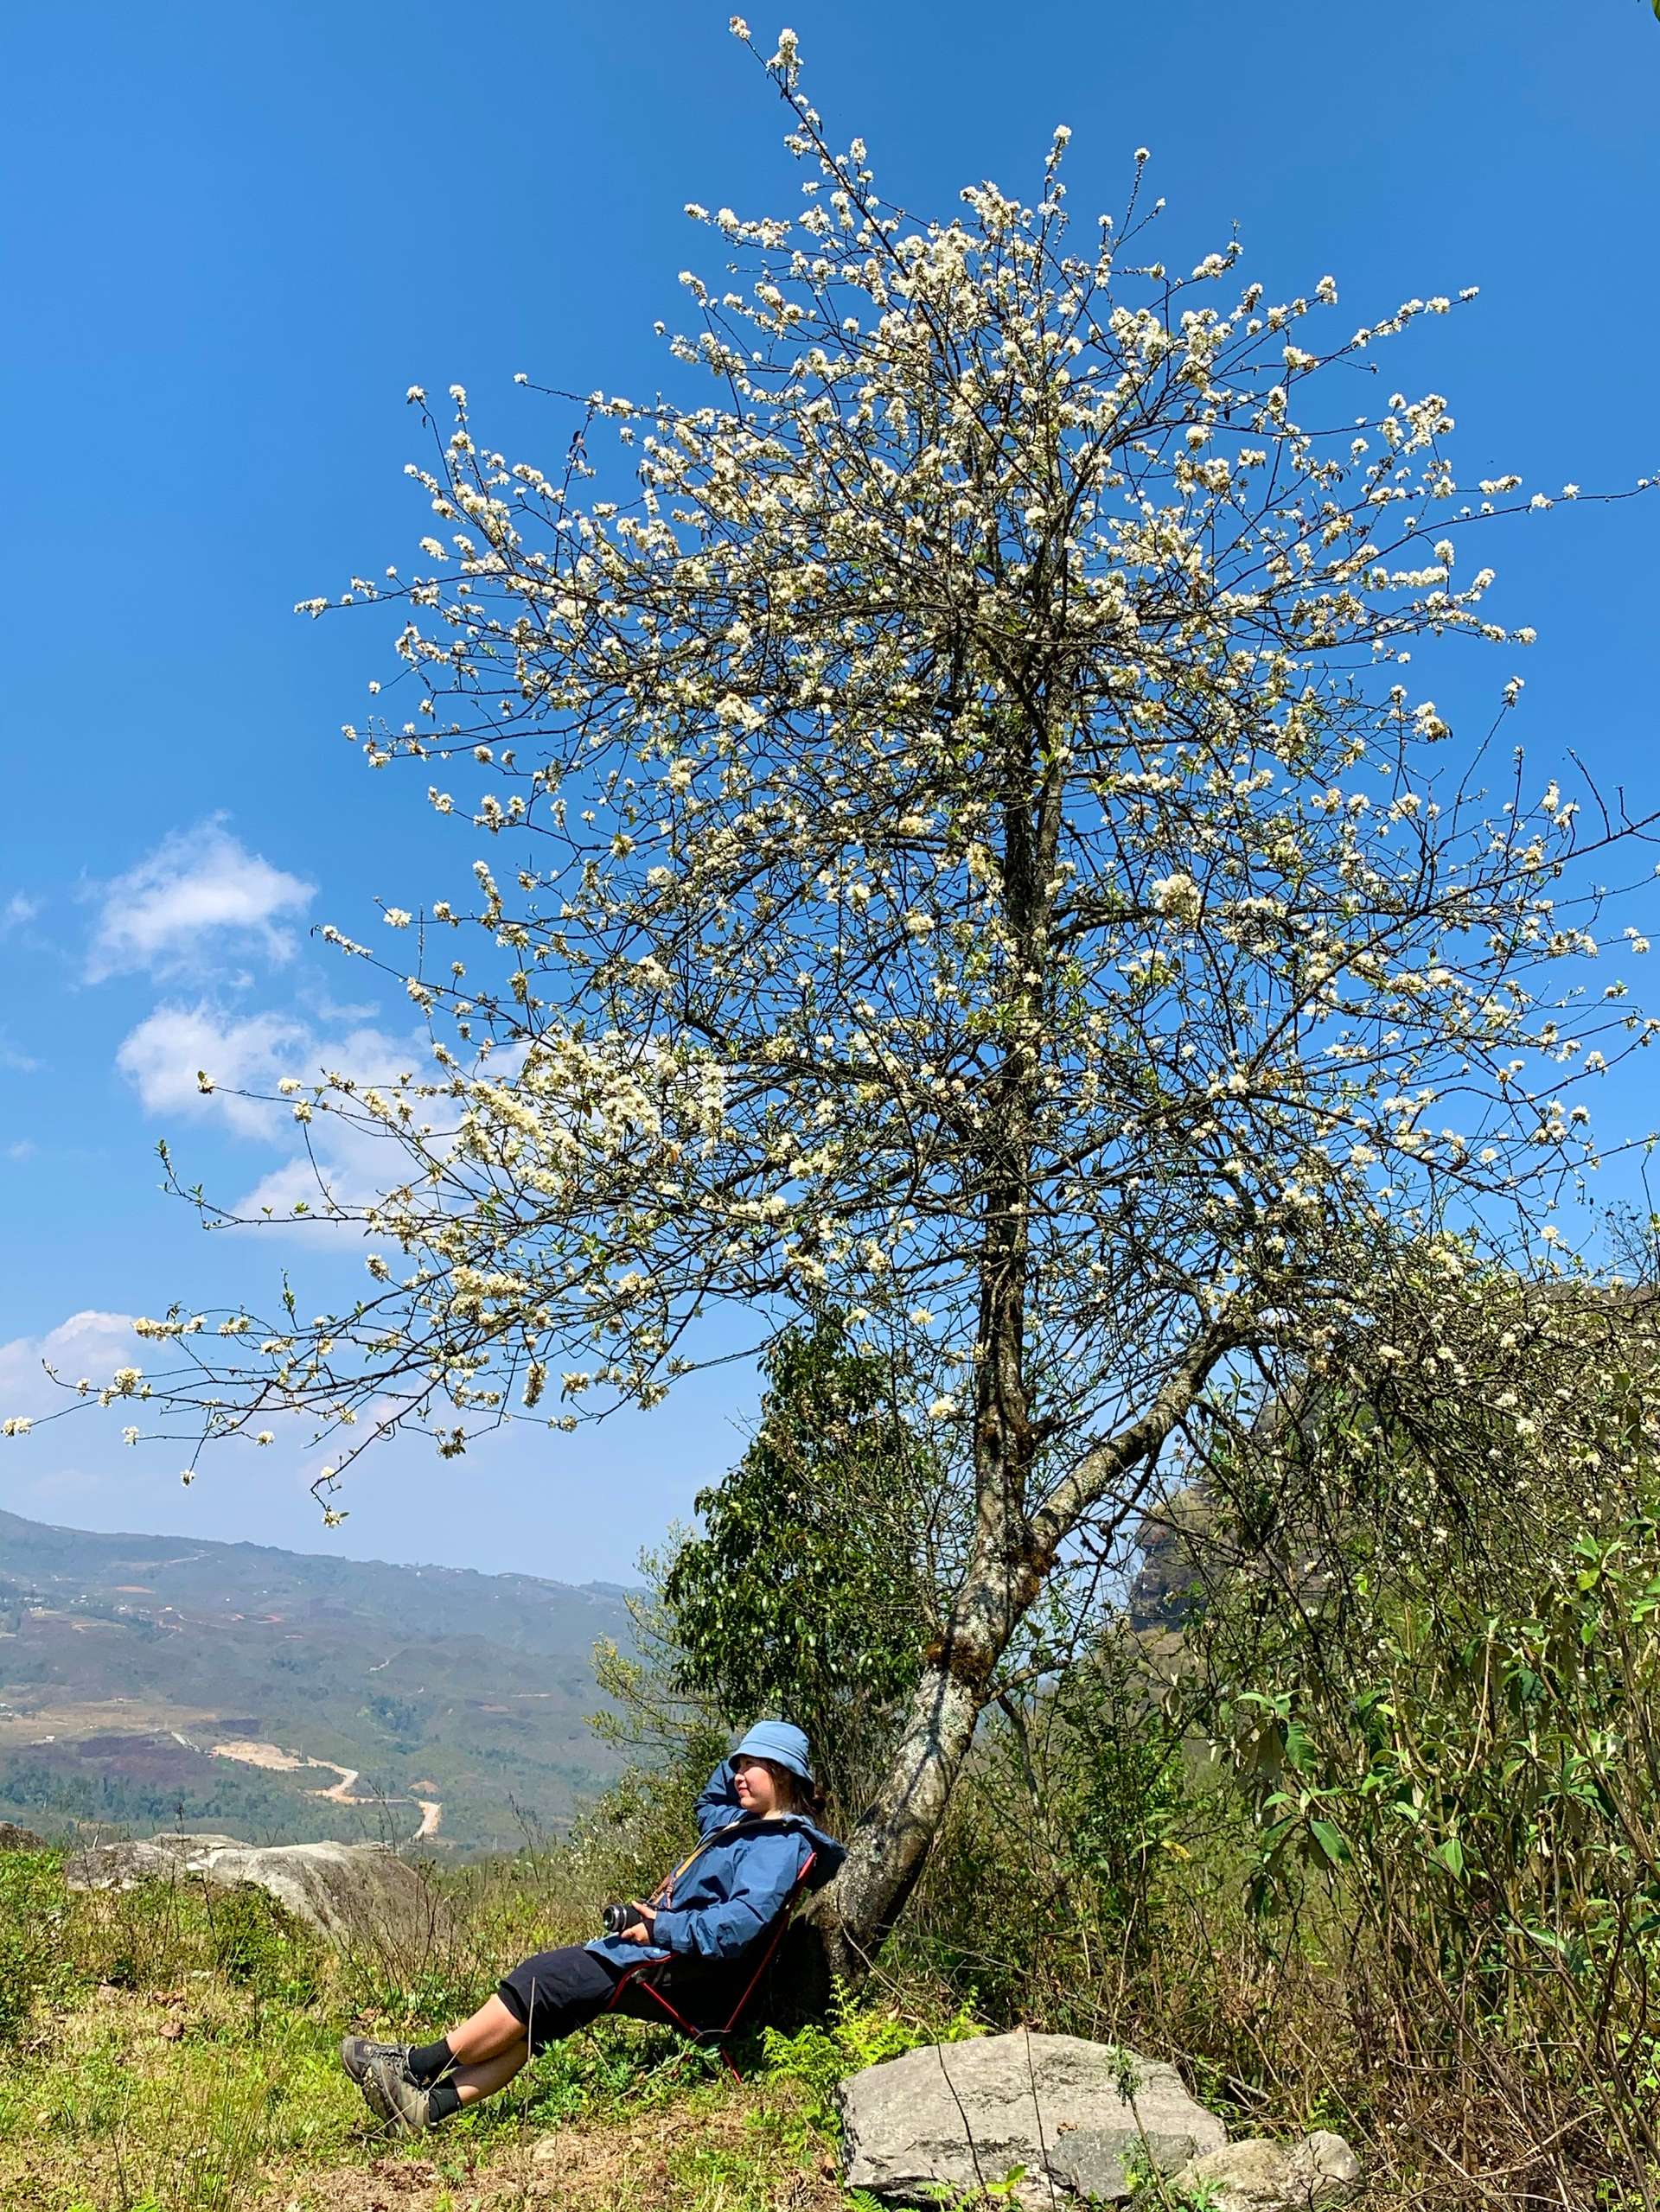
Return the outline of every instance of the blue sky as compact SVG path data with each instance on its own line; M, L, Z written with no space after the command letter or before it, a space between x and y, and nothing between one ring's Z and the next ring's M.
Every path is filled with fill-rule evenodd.
M288 1169L280 1131L194 1089L196 1067L253 1077L404 1036L405 1023L307 934L322 920L367 934L375 896L412 903L467 871L472 832L434 823L412 782L372 775L337 734L388 657L374 620L297 618L293 602L410 555L430 520L401 470L418 446L405 386L466 384L481 432L552 466L571 424L511 379L648 392L661 374L653 321L675 317L678 270L708 248L681 203L787 209L796 191L776 99L726 29L726 0L640 0L624 11L502 1L223 7L61 3L10 14L0 43L8 101L0 271L10 327L0 369L6 440L0 841L0 1412L21 1410L43 1342L73 1373L102 1371L130 1314L265 1291L285 1264L326 1288L331 1264L288 1240L204 1237L156 1188L157 1135L218 1195L237 1199ZM1644 0L1335 8L1276 0L1248 11L1199 0L1148 5L787 0L814 97L840 138L865 135L885 191L918 211L948 210L965 181L1032 185L1055 124L1069 123L1074 211L1120 205L1135 146L1151 145L1172 262L1243 235L1248 274L1288 291L1332 271L1360 322L1408 297L1481 285L1479 304L1392 350L1384 374L1451 395L1465 480L1515 467L1540 488L1614 487L1660 465L1654 396L1660 31ZM112 1428L68 1421L0 1448L0 1504L80 1526L161 1529L584 1578L616 1576L734 1454L753 1381L730 1368L699 1380L667 1409L573 1439L534 1437L456 1466L407 1452L356 1479L345 1527L325 1540L295 1457L239 1457L182 1491L175 1446L122 1450ZM1503 619L1537 624L1519 733L1544 774L1572 747L1637 807L1658 806L1656 503L1555 510L1498 548ZM1602 1109L1605 1134L1656 1118L1632 1079ZM779 22L750 10L767 49Z

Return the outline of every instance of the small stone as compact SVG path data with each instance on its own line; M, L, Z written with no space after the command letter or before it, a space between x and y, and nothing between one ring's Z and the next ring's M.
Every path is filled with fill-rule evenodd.
M1345 2139L1330 2132L1319 2131L1293 2146L1261 2139L1245 2139L1195 2159L1173 2177L1172 2186L1178 2195L1208 2190L1215 2212L1331 2212L1350 2201L1363 2175L1360 2162Z
M1057 2185L1069 2195L1092 2203L1127 2202L1133 2196L1132 2171L1152 2168L1162 2174L1172 2173L1193 2158L1197 2146L1193 2134L1146 2132L1128 2139L1121 2130L1071 2126L1049 2156L1049 2173Z
M1344 2138L1332 2132L1322 2130L1310 2134L1293 2153L1290 2168L1294 2183L1308 2190L1310 2205L1318 2207L1343 2204L1357 2191L1363 2177L1361 2160Z

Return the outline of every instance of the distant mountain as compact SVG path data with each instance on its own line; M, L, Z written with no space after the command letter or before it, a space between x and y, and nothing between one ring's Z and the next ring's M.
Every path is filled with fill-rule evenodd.
M265 1841L417 1833L440 1848L502 1848L558 1829L617 1771L617 1758L585 1725L597 1699L590 1654L597 1638L629 1641L624 1593L613 1585L569 1586L531 1577L359 1562L249 1545L73 1531L0 1513L0 1816L61 1831L79 1820L140 1829L179 1823Z

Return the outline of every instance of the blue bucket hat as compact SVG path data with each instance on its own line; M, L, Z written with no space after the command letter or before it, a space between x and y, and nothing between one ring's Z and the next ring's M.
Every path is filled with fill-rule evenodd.
M807 1735L797 1726L778 1720L763 1720L752 1726L731 1756L735 1758L742 1756L769 1761L782 1766L811 1785L814 1780L810 1768Z

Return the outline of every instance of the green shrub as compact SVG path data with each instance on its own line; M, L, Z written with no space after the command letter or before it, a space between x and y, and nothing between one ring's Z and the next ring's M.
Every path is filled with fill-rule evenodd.
M227 1890L208 1894L205 1899L213 1967L232 1982L261 2000L290 2005L307 2005L316 1997L325 1973L324 1955L317 1938L266 1891L252 1884L240 1884Z
M68 1903L58 1853L46 1852L0 1852L0 2044L22 2036L38 2003L67 2003L79 1979L63 1943Z
M1024 2020L1063 2031L1114 2037L1122 1992L1167 1945L1163 1892L1196 1825L1213 1825L1214 1813L1193 1788L1180 1724L1152 1696L1140 1653L1127 1638L1112 1635L1062 1679L1015 1710L987 1716L915 1895L883 1956L891 1971L925 1979L996 2024Z
M319 1940L267 1892L251 1884L218 1890L198 1877L163 1877L138 1884L130 1890L87 1892L67 1900L61 1939L85 1979L137 1992L170 1989L193 1976L218 1976L259 2002L299 2007L313 2002L329 1976L328 1955Z
M836 2116L835 2090L845 2077L930 2043L966 2040L984 2032L966 2005L944 2020L908 2017L894 2010L856 2008L839 2000L827 2024L810 2024L791 2035L768 2029L763 2039L769 2075L801 2084L807 2092L808 2118L818 2126L833 2125Z
M204 1884L200 1881L163 1877L138 1884L130 1890L93 1891L75 1898L69 1935L74 1953L93 1980L135 1992L169 1987L192 1971L209 1969L214 1960Z
M930 1617L930 1593L914 1539L939 1482L924 1442L897 1412L902 1380L888 1361L856 1348L842 1315L825 1310L808 1326L786 1328L761 1361L766 1382L757 1431L737 1465L695 1499L703 1532L683 1539L667 1561L660 1591L670 1688L740 1726L765 1713L782 1713L804 1726L814 1747L816 1773L835 1803L852 1808L864 1801L885 1763L895 1710L916 1682Z

